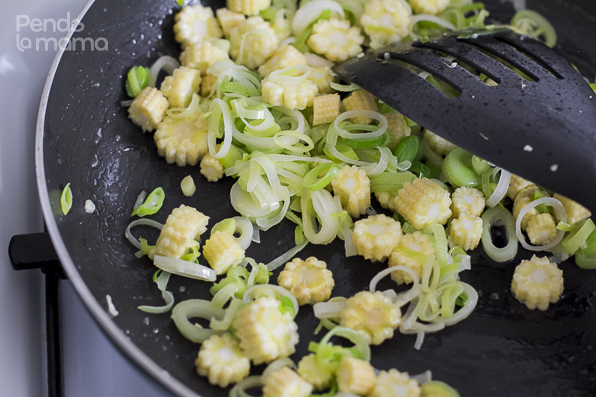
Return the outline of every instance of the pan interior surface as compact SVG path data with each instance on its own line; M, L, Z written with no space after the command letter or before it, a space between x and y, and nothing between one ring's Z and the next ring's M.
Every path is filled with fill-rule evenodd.
M179 56L180 50L171 33L175 14L179 9L174 1L136 0L125 1L97 0L83 17L84 29L74 35L88 45L65 51L53 80L43 127L43 168L49 203L56 211L45 214L54 241L67 250L61 259L70 278L82 281L75 284L76 291L96 301L90 311L114 341L128 356L132 346L144 355L130 355L134 362L147 369L142 361L149 360L165 371L156 378L174 393L218 396L227 393L196 374L194 364L199 347L180 335L168 314L149 314L136 309L141 305L163 305L161 295L151 278L156 269L147 258L134 258L135 249L124 237L124 231L132 219L130 213L139 193L161 187L167 192L164 207L151 218L164 223L169 213L182 204L194 207L210 217L210 226L225 218L237 215L229 203L230 178L211 184L200 175L198 167L180 167L169 165L158 155L151 134L144 134L127 119L127 110L119 104L126 99L123 76L135 65L149 66L161 55ZM595 294L596 274L578 268L574 263L564 262L565 291L560 301L544 312L531 312L511 296L510 285L515 263L532 255L522 250L514 263L502 265L492 262L479 248L472 256L472 270L462 273L462 280L478 289L480 299L475 312L466 320L437 334L428 334L420 351L414 349L415 335L396 335L393 339L372 348L372 364L379 369L396 368L414 375L431 369L434 379L445 381L457 389L462 396L504 396L553 395L580 396L596 392L596 356L592 352L596 338ZM560 36L558 49L588 77L596 76L596 50L589 40L596 36L596 7L591 0L581 1L527 1L527 6L540 12L553 22ZM336 285L332 296L350 296L367 288L371 277L387 265L365 261L359 257L345 258L342 241L336 241L326 246L309 245L299 256L303 258L314 256L326 262L333 272ZM262 234L260 244L252 244L246 255L266 264L294 245L293 226L287 221ZM178 302L188 299L210 299L209 284L173 276L168 286ZM306 355L309 341L322 338L313 332L318 324L309 307L303 307L297 318L301 338L294 358ZM484 2L494 18L506 20L514 13L511 3L492 0ZM66 217L59 212L59 195L68 182L73 192L73 208ZM182 196L180 181L191 174L198 185L194 197ZM138 227L134 233L151 241L156 239L158 231ZM119 314L111 319L108 315L108 294ZM95 213L87 213L84 208L87 199L96 205ZM223 6L217 2L203 2L210 7ZM380 288L391 288L387 280Z

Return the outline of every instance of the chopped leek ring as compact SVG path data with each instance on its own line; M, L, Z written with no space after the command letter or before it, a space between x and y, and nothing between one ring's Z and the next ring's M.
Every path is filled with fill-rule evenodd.
M194 262L187 261L180 259L155 255L154 258L154 265L163 270L185 277L214 282L216 279L216 275L213 269L203 266Z
M430 396L439 397L460 397L460 394L454 389L448 385L443 382L437 381L429 381L421 384L420 395L422 397L432 397Z
M70 183L68 183L64 188L62 192L60 202L62 211L64 215L68 215L67 214L70 210L72 206L73 195L70 187Z
M174 297L172 293L166 289L171 273L165 271L159 270L155 272L160 274L156 277L154 274L153 280L157 285L162 294L162 297L165 302L165 306L147 306L145 305L137 307L140 310L145 312L158 314L167 312L173 307L174 301Z
M397 162L400 163L406 161L413 162L415 159L419 149L419 140L417 136L408 136L401 139L398 143L393 150L393 155L397 158Z
M354 343L354 347L359 354L362 360L369 361L371 357L370 346L366 340L363 335L349 328L338 326L329 331L320 341L318 351L321 351L321 348L327 345L332 336L337 336L345 338Z
M236 222L234 218L227 218L214 225L211 230L211 237L217 231L225 232L233 236L236 229Z
M224 316L224 310L213 307L210 301L197 299L190 299L177 304L172 311L172 318L178 330L184 337L195 343L202 343L213 335L213 330L204 328L198 324L193 324L188 320L192 318L204 318L210 320L214 318L221 320Z
M553 48L557 41L557 36L554 27L540 14L531 10L525 9L519 11L515 14L510 22L511 25L519 30L524 34L535 38L539 40L543 37L543 40L546 45Z
M443 162L442 169L444 174L449 182L456 187L464 186L469 187L476 187L481 184L481 178L475 171L472 165L472 154L460 148L456 148L448 154Z
M483 221L483 231L481 240L485 253L492 259L497 262L506 262L511 260L516 256L518 247L518 239L515 232L515 220L509 211L499 206L495 206L485 211L481 217ZM497 248L492 241L491 228L501 222L505 228L508 244L502 248Z
M129 97L134 98L139 95L142 90L147 86L149 79L149 69L141 66L137 66L130 69L127 75L127 79L125 84L126 92Z
M562 241L562 245L565 250L571 255L575 254L578 249L585 243L587 239L590 235L596 228L593 221L588 218L578 229L577 231L571 233Z
M158 187L149 195L143 204L134 209L131 216L139 215L137 216L141 217L154 214L160 210L163 204L165 196L164 190L160 187Z
M283 297L288 298L292 303L294 311L293 317L298 314L299 308L298 301L289 291L282 287L276 285L267 284L263 285L257 285L247 289L243 297L243 303L250 303L255 297L256 291L263 290L269 290L275 292L280 298L280 307L283 303Z
M558 221L566 222L567 218L567 215L564 207L560 201L554 198L548 197L545 197L534 200L523 207L517 217L515 226L516 230L516 234L522 246L526 249L532 251L548 250L558 244L563 239L565 232L561 230L558 231L557 236L551 243L540 246L534 246L527 243L521 231L521 224L522 220L528 211L539 205L544 204L551 207L555 210L556 217Z
M184 196L189 197L193 196L196 191L196 186L193 179L191 175L189 175L184 178L183 179L181 183L181 189L184 195Z
M320 190L321 189L328 185L338 172L339 168L336 164L332 163L327 163L318 166L309 171L303 178L302 185L306 188L312 191ZM325 172L325 174L322 178L318 179L320 175Z

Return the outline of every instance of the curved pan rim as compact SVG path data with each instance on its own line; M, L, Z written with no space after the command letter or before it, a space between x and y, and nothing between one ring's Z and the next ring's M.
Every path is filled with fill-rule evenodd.
M52 211L49 194L47 188L44 164L43 143L45 126L46 110L55 75L64 52L64 48L60 48L52 62L41 96L36 127L35 150L35 165L38 193L45 224L63 268L82 301L96 322L115 345L128 358L148 375L170 391L180 396L201 397L199 395L172 376L153 361L138 347L130 340L126 336L99 304L78 272L62 238ZM95 0L88 0L76 18L80 22L87 12L95 2ZM73 23L65 36L66 40L70 40L76 27Z

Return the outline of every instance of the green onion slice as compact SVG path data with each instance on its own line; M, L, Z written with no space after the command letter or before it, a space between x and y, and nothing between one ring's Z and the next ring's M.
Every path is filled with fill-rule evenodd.
M528 35L540 40L543 40L545 44L552 48L556 44L557 40L556 32L552 25L541 15L535 11L525 9L519 11L515 14L509 24L516 28L524 34Z
M204 328L198 324L191 323L189 320L192 318L202 318L210 320L214 318L221 320L224 316L224 310L213 307L210 301L195 299L190 299L179 303L175 306L172 312L172 318L177 328L184 337L195 343L202 343L213 335L213 330Z
M302 182L304 187L312 191L320 190L321 189L328 185L338 172L339 168L336 164L332 163L327 163L315 167L305 175ZM319 177L322 173L326 173L323 177L319 179Z
M156 282L158 289L162 292L162 297L165 302L165 306L148 306L144 305L138 307L139 310L150 313L154 313L158 314L167 312L173 307L174 301L174 297L172 293L166 289L171 273L166 271L158 270L153 277L153 281Z
M591 219L587 219L573 234L573 232L563 239L562 244L563 248L571 255L574 255L581 246L586 243L587 239L596 228L593 221Z
M481 178L475 171L472 165L472 154L460 148L456 148L448 154L443 162L442 170L449 182L454 186L458 187L462 186L471 187L478 187L481 183Z
M62 192L60 202L62 211L65 216L69 212L72 207L72 203L73 197L72 192L70 187L70 183L68 183L64 188Z
M400 163L404 161L408 161L413 162L415 159L418 152L419 146L419 140L417 136L408 136L401 139L398 143L393 150L393 155L397 157L397 162Z
M149 80L149 69L146 67L138 66L130 69L127 75L127 78L125 86L128 97L134 98L139 95L142 90L147 87Z
M163 204L165 196L165 193L161 187L158 187L149 195L143 204L134 209L131 216L139 215L137 216L141 217L154 214L159 211Z
M495 206L485 211L481 217L483 221L483 231L481 240L485 253L492 259L497 262L506 262L512 260L517 253L518 247L518 239L515 230L515 221L511 213L507 210L499 206ZM502 248L497 248L492 241L491 228L501 223L505 228L508 244Z

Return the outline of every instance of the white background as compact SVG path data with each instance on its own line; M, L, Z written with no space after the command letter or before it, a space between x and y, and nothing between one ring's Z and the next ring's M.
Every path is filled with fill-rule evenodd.
M35 128L40 97L50 65L55 53L53 47L46 52L45 46L35 51L35 41L37 37L61 39L65 33L52 30L52 25L48 24L49 31L33 32L29 26L17 31L17 15L27 15L29 19L66 18L70 12L70 21L77 16L86 2L81 0L42 0L10 1L3 0L0 15L0 257L0 394L13 397L47 395L45 360L45 313L44 280L39 270L17 272L12 270L7 253L10 238L16 234L40 232L44 229L35 180L34 159ZM78 299L69 282L65 280L62 284L62 307L66 396L105 397L134 396L154 397L165 396L118 353L90 317ZM33 48L19 51L17 42L26 43L25 37L31 39Z

